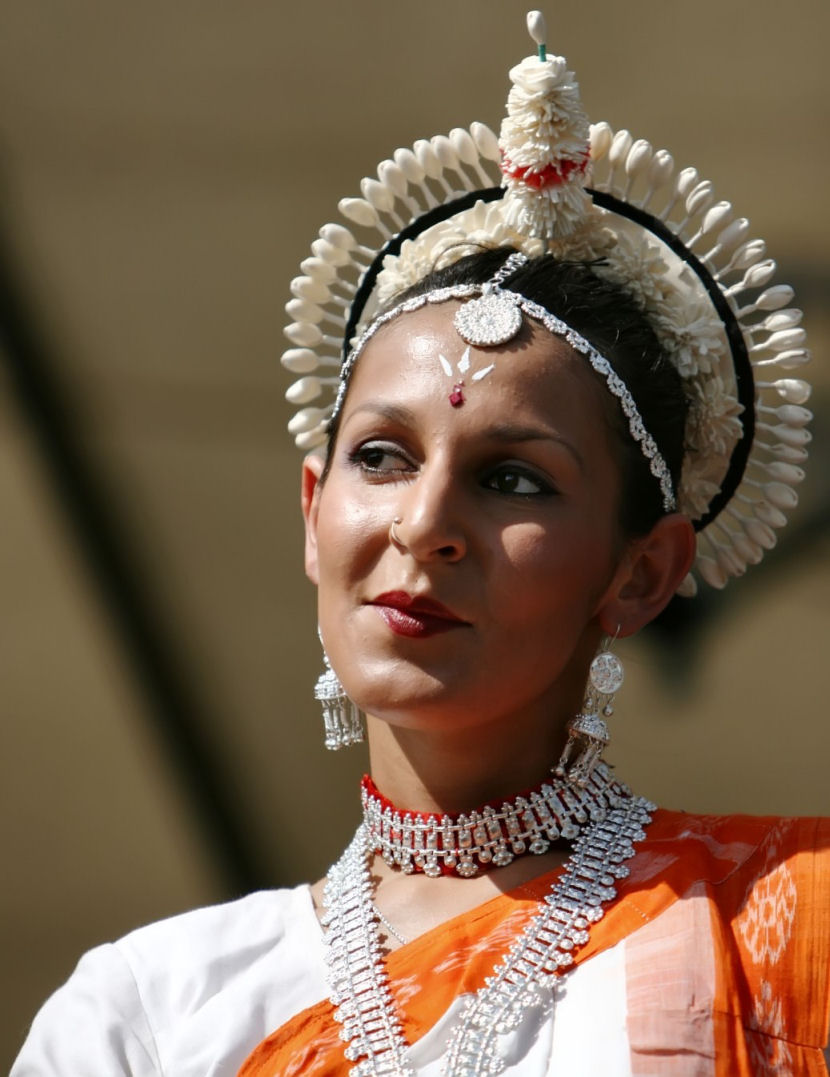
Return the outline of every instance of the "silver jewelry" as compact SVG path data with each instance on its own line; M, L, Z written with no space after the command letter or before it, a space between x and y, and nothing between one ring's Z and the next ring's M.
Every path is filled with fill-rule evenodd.
M332 667L324 648L323 657L326 668L317 680L314 691L315 698L321 703L323 716L325 737L325 748L334 751L363 741L363 733L360 710L347 694Z
M511 69L512 88L500 137L478 122L398 150L360 183L360 196L340 200L340 221L323 225L292 284L285 333L291 344L281 359L294 380L286 395L296 408L288 429L303 452L325 443L340 384L337 371L372 310L385 308L422 279L427 267L442 268L483 248L511 246L535 258L549 250L559 260L590 261L597 276L627 289L648 318L664 352L684 382L687 397L693 401L684 430L685 455L675 495L680 510L694 520L699 540L694 570L681 585L680 594L693 595L700 581L718 589L761 559L795 505L807 455L810 387L800 373L810 356L791 288L776 279L776 266L737 208L716 199L712 183L693 168L677 168L672 154L605 123L589 125L565 59L546 52L536 12L531 35L539 51ZM449 403L463 407L466 387L454 376Z
M483 1077L500 1073L506 1064L499 1055L500 1037L517 1027L527 1009L550 1001L550 991L557 976L573 962L573 952L588 941L590 925L602 917L605 905L616 897L615 881L629 874L624 862L635 854L634 843L643 840L653 804L628 794L619 805L582 826L563 872L535 916L494 969L485 986L468 999L450 1036L442 1077ZM374 910L370 872L371 842L365 824L360 825L351 844L328 874L324 895L325 950L330 997L346 1041L345 1057L356 1064L351 1071L353 1077L414 1077L400 1020L393 1003L380 938L379 919Z
M510 255L488 283L483 284L480 297L464 304L456 313L453 320L455 329L466 343L478 347L498 346L511 340L520 332L523 322L521 310L516 302L515 293L500 289L501 283L529 261L524 254L517 252Z
M551 843L562 838L572 841L589 819L599 819L630 796L630 791L614 778L607 767L600 765L587 774L582 785L578 786L563 777L553 778L536 789L499 805L493 804L462 814L425 814L398 810L379 793L368 775L361 784L364 827L371 850L380 854L387 864L408 874L418 872L435 878L443 874L472 877L489 868L505 866L523 854L541 855L548 851Z
M622 661L608 649L616 639L616 634L594 658L591 664L586 694L581 712L570 722L568 728L569 736L555 772L560 778L566 778L580 787L588 781L609 740L608 728L604 718L613 715L613 699L625 679Z
M390 935L403 945L407 945L410 940L399 933L392 923L386 917L373 901L372 910L380 923Z
M472 300L477 296L484 297L487 288L488 306L475 310L463 325L465 332L483 337L488 333L494 334L494 343L501 343L514 337L521 327L523 314L541 324L548 332L564 340L576 351L585 356L592 368L603 377L611 394L617 398L628 423L629 432L638 445L661 489L664 512L672 512L676 507L676 498L669 469L653 438L646 430L633 396L607 359L583 337L564 322L540 305L515 292L500 288L497 274L485 284L463 284L436 289L408 299L382 314L361 334L341 368L340 383L332 414L332 420L339 414L354 366L368 343L380 328L404 314L418 310L429 304L438 304L453 300ZM528 260L518 252L509 257L499 272L512 262L511 273ZM499 333L507 334L509 327L505 308L509 305L519 319L508 334L495 340ZM456 313L454 325L463 339L468 340L459 329L457 319L469 302ZM504 308L497 319L493 313L496 302ZM496 323L501 327L497 332Z
M405 548L405 545L396 532L396 527L402 523L402 517L398 516L395 516L389 528L389 538L391 543L395 546L401 548Z

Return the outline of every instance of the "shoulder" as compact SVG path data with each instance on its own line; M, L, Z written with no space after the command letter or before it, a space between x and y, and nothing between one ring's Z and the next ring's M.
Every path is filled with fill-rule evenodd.
M830 921L830 819L737 815L704 815L659 809L653 813L653 820L631 866L632 883L641 889L663 884L678 897L704 886L711 903L730 917L772 892L795 892L800 912Z
M811 1059L826 1039L830 989L830 821L825 819L735 815L707 815L657 810L631 865L630 894L635 907L650 914L644 927L635 929L627 941L629 961L640 964L647 989L641 997L657 1010L666 1003L666 984L691 984L688 1005L700 1008L701 999L722 1024L714 1026L729 1042L719 1050L734 1059L791 1059L787 1072L813 1072ZM750 1063L745 1070L736 1060L736 1072L755 1072Z
M308 945L307 932L315 926L308 886L293 888L257 892L229 902L188 911L139 928L112 944L136 973L142 970L151 971L160 963L167 970L180 962L185 969L194 970L209 964L220 963L226 968L229 960L244 954L246 963L254 960L259 952L271 952L274 947L290 946L300 934Z
M129 970L150 1021L157 1028L214 1010L218 1014L230 1006L265 1005L266 994L278 993L286 1002L316 995L322 981L323 956L322 938L307 885L295 888L258 892L229 903L197 909L138 929L113 944L113 948Z
M818 870L830 870L830 818L737 815L711 815L659 809L655 812L646 843L648 849L682 849L686 862L690 860L706 872L706 877L728 876L743 869L752 870L760 859L766 867L795 858L812 865Z
M657 811L643 847L644 856L638 872L667 881L677 896L705 892L713 916L723 925L724 936L733 936L743 951L757 963L764 957L774 956L777 962L786 945L801 961L823 963L830 973L830 819L735 815L716 816ZM798 954L790 940L799 941Z
M197 909L139 928L117 941L95 948L84 955L70 979L49 999L36 1018L12 1077L83 1072L93 1077L126 1073L136 1077L171 1072L182 1074L213 1072L204 1054L209 1043L210 1065L226 1065L232 1073L252 1046L292 1013L319 1000L324 991L322 944L308 886L287 890L264 891L224 904Z

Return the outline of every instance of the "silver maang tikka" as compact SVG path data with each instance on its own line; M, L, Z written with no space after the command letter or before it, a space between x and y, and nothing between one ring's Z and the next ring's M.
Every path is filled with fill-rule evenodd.
M568 725L568 739L555 772L558 777L567 778L576 785L585 785L610 739L605 719L613 714L613 699L625 679L622 661L610 649L616 639L616 634L612 640L606 639L602 648L592 661L582 709Z

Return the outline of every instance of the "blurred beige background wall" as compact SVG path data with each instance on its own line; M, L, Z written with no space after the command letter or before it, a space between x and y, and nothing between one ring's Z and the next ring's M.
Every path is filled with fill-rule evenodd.
M202 732L222 766L228 797L253 852L257 881L278 886L322 873L354 824L360 757L325 755L310 690L318 669L312 590L301 575L296 453L284 432L286 379L277 366L287 285L319 226L394 147L478 119L498 125L510 67L528 51L523 4L512 0L437 0L300 4L4 0L0 5L0 186L19 282L25 286L81 446L182 675L197 700ZM681 166L693 162L751 221L799 289L816 352L816 457L795 527L765 568L734 584L678 636L657 635L624 646L630 680L619 702L614 757L636 788L672 806L720 811L827 812L827 680L830 598L827 473L830 420L827 339L830 6L826 0L702 0L550 5L550 47L569 56L590 113L672 150ZM0 888L0 1062L11 1058L39 1001L68 974L81 950L154 918L229 896L237 888L182 777L59 501L5 364L0 364L0 781L3 884Z

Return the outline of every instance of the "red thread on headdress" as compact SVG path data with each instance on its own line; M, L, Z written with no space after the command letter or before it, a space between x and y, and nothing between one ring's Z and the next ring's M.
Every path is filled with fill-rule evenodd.
M587 148L581 158L575 161L567 160L560 163L552 163L547 165L539 171L533 170L533 166L513 166L509 159L504 158L501 167L503 173L507 178L517 180L534 189L542 189L561 185L567 181L575 174L581 174L585 172L589 159L589 152Z

